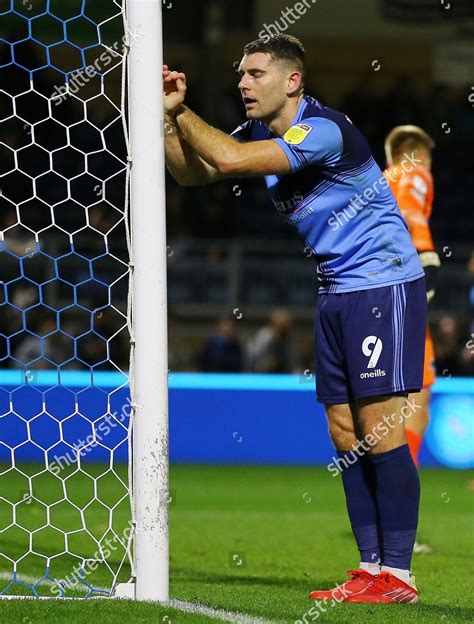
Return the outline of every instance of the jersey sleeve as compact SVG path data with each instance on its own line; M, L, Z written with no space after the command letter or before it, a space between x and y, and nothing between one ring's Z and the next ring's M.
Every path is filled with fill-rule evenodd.
M396 199L405 220L407 224L415 246L418 251L431 251L435 249L429 224L429 219L431 215L431 208L433 193L433 189L432 180L415 172L405 176L405 178L401 179L399 185Z
M292 126L283 137L274 139L287 155L293 172L298 171L307 166L316 164L333 165L337 163L343 154L343 140L341 131L338 125L329 119L315 117L306 119Z

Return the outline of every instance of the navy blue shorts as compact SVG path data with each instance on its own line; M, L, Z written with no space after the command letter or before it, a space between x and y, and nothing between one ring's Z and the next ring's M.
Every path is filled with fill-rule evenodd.
M355 292L319 295L316 310L315 333L316 383L318 401L327 404L347 403L359 398L421 391L422 386L427 318L427 303L425 278L408 283Z

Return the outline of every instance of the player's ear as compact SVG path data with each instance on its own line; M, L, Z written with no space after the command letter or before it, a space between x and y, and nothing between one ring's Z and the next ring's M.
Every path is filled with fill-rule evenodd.
M293 95L301 90L302 82L302 73L294 71L289 74L288 78L287 95Z

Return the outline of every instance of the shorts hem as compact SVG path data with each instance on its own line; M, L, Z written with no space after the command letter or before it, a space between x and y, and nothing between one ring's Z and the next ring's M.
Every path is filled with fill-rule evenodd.
M346 396L344 397L338 397L324 398L317 395L317 402L324 404L341 404L350 403L350 398Z
M317 395L317 402L324 404L344 404L353 402L356 399L381 396L392 396L419 392L424 388L420 387L415 387L403 388L399 390L396 390L392 388L374 390L355 394L350 396L338 397L324 397Z
M406 387L396 390L392 387L383 389L378 389L370 390L366 392L360 392L353 395L353 399L357 399L371 397L384 396L397 395L413 393L418 393L423 389L421 384L418 386L414 386Z

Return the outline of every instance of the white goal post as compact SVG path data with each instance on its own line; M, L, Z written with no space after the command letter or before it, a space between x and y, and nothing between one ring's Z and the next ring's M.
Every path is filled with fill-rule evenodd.
M136 527L135 540L136 600L169 601L168 468L168 378L166 228L163 94L161 75L163 62L162 25L162 0L127 0L127 17L130 32L140 32L140 38L129 50L129 105L130 149L132 162L131 199L133 285L134 371L130 371L135 407L133 471Z
M1 9L4 57L0 77L0 598L62 599L115 597L169 603L169 508L167 268L163 94L162 77L163 53L162 0L83 0L79 2L10 2Z

